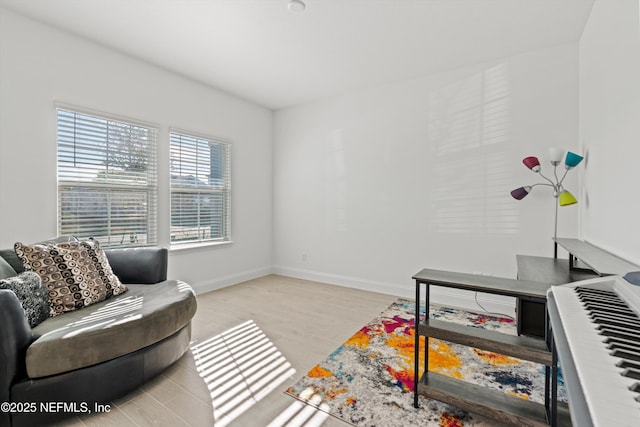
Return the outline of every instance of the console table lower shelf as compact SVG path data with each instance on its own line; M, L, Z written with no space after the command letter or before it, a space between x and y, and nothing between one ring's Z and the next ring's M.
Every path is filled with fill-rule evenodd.
M433 372L429 372L421 378L418 387L418 394L437 400L467 411L495 420L503 424L518 426L548 426L546 411L544 405L508 395L500 391L490 389L444 376ZM568 423L561 421L569 418L568 410L565 405L560 405L558 416L559 425L571 426L570 420Z

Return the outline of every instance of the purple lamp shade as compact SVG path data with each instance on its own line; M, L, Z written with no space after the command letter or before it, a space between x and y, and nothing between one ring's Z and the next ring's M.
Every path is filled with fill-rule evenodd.
M539 172L540 170L540 163L538 158L534 156L530 156L523 159L524 166L525 165L526 166L531 170L535 172Z
M517 200L520 200L527 196L531 190L532 186L526 186L515 189L511 193L512 197Z

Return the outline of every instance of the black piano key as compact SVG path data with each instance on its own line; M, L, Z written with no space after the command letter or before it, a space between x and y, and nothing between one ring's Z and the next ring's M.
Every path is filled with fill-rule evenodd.
M632 334L606 328L604 328L600 330L600 334L604 336L611 337L626 339L627 340L640 343L640 336Z
M640 362L637 363L626 360L622 360L617 363L616 366L622 368L633 368L640 371Z
M624 309L628 310L630 308L623 302L625 301L604 301L600 299L584 298L580 298L579 296L580 301L581 301L585 304L589 303L590 304L604 306L606 306L604 307L616 305L614 306L620 306Z
M635 383L629 387L629 390L636 393L640 393L640 386L640 382L637 382ZM639 395L635 397L635 400L639 402L640 402L640 394Z
M602 305L603 304L608 306L624 308L627 307L625 303L621 301L611 300L602 299L598 298L580 298L581 302L586 303L598 304Z
M619 358L627 360L640 362L640 355L639 353L626 351L624 350L617 349L610 353L612 355Z
M618 349L627 351L636 352L640 351L640 350L637 345L631 345L626 342L622 343L613 341L608 343L607 346L608 349L613 350Z
M580 298L597 298L618 299L622 299L614 292L605 292L607 293L596 291L594 293L592 289L581 288L575 292L577 292Z
M598 324L595 328L600 330L605 329L623 332L623 333L627 333L637 335L640 331L640 327L633 325L625 325L619 326L621 325L605 324Z
M607 290L597 289L585 287L578 287L576 288L575 288L577 293L580 294L590 294L595 295L600 294L598 295L618 296L615 292Z
M607 319L619 321L627 323L637 322L638 318L634 316L617 314L611 313L607 313L597 312L599 313L590 312L589 316L593 319Z
M609 316L602 314L598 314L589 316L592 322L596 324L599 324L606 321L627 324L632 324L637 320L626 317L616 316Z
M590 316L592 321L597 324L606 324L610 325L626 327L627 326L631 326L640 328L640 319L638 320L626 319L622 319L606 317L599 315Z
M612 345L615 344L619 344L623 346L631 348L632 350L633 351L638 348L638 344L636 341L623 339L624 338L612 337L607 337L602 341L606 344Z
M579 296L580 301L587 302L587 301L596 303L611 304L618 306L624 306L627 304L619 298L613 298L597 296L589 295L590 296L583 295Z
M623 319L633 321L638 319L633 313L625 312L611 308L597 308L590 306L585 305L584 307L587 312L593 316L606 316L604 317Z
M628 368L624 370L622 374L623 376L631 378L640 380L640 370L632 368Z
M638 316L633 311L627 308L615 307L608 305L591 303L587 302L588 303L584 303L585 308L589 311L605 313L614 313L631 317L633 318Z
M635 382L631 387L630 385L629 390L636 393L640 393L640 386L640 382ZM640 394L639 395L635 397L635 399L636 401L640 402Z

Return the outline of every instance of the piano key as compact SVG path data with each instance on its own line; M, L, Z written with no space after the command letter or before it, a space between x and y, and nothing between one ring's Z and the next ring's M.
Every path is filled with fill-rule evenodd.
M576 288L576 292L579 294L596 294L612 296L616 296L618 295L614 292L610 290L597 289L589 287L579 287L581 288Z
M635 313L631 310L626 308L614 307L609 305L592 303L585 303L584 305L586 309L594 312L611 313L633 317Z
M630 345L625 342L620 342L612 341L608 343L607 344L607 348L611 350L615 350L617 349L629 351L634 352L638 351L637 345Z
M601 303L605 304L609 304L617 306L626 306L623 300L619 298L615 298L590 295L580 295L580 301L585 302Z
M635 322L638 318L634 316L617 314L615 313L589 313L589 317L593 319L597 319L602 318L616 320L624 322Z
M583 288L576 291L580 298L586 297L603 298L621 300L617 293L613 291L609 292L610 291L604 292L598 290L587 288Z
M618 357L624 360L639 361L640 361L640 354L637 352L631 352L617 349L612 352L611 355L615 357Z
M626 377L632 378L640 380L640 370L639 370L632 368L627 368L623 371L622 375Z
M616 366L620 367L621 368L627 368L632 367L630 368L640 369L640 363L635 363L628 360L624 360L617 363Z
M601 330L606 330L615 331L628 334L635 336L640 336L640 327L634 327L634 325L624 325L622 326L609 324L605 324L595 321L596 329Z
M626 339L630 341L636 342L640 337L630 334L614 330L609 330L611 329L604 328L599 331L601 335L608 337L612 337ZM595 331L595 326L594 329Z
M637 344L638 345L636 341L626 340L621 338L609 337L605 339L604 338L603 343L607 344L611 344L616 343L631 347L633 348L637 348Z
M634 326L640 328L640 321L635 322L629 321L622 321L615 319L608 318L601 316L590 316L594 323L601 324L606 324L625 327L626 326Z

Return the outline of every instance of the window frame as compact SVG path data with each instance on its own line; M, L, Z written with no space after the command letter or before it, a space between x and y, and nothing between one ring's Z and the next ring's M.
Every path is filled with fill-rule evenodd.
M67 104L55 103L56 139L56 171L57 213L56 226L58 235L75 235L79 238L95 237L104 248L116 248L154 246L159 243L158 222L158 145L159 125L130 118ZM105 138L104 158L88 160L72 167L68 167L61 153L68 147L65 132L73 131L73 145L77 144L76 135L80 133L79 124L75 122L79 115L88 122L91 118L98 122L113 123L120 127L139 128L146 132L146 144L144 148L145 173L123 173L121 177L109 177L109 165L104 165L105 175L102 179L97 175L90 180L82 171L82 165L100 169L95 166L99 161L109 162L109 126L101 137ZM91 230L90 225L88 234L83 231L89 222L85 219L76 223L76 232L69 230L69 226L64 223L63 204L65 189L82 188L95 191L95 196L104 198L108 202L106 222L94 226L94 230L105 229L106 237ZM141 226L145 233L134 233L130 231L116 233L111 201L113 197L141 196L146 203L142 209L143 215L137 215L144 219ZM82 143L82 150L98 152L98 142L86 142ZM71 126L61 126L66 120L60 113L74 118L74 122ZM139 220L134 218L123 224L132 228ZM75 167L78 178L68 178L72 174ZM84 194L75 203L82 204ZM140 183L130 182L137 178ZM121 235L120 243L116 238ZM124 238L128 232L129 238Z
M173 127L168 131L169 147L169 242L172 250L185 249L195 247L215 245L223 245L232 243L232 181L231 177L232 163L232 142L226 139ZM174 137L206 142L210 145L218 145L221 149L221 172L222 176L219 181L220 185L215 188L206 186L200 187L174 185L173 175L174 171ZM174 239L174 198L175 194L190 194L199 196L206 195L222 195L222 208L220 216L223 230L220 237L213 237L186 239ZM200 211L197 218L197 231L198 236L205 225L200 225ZM209 157L209 165L211 160Z

